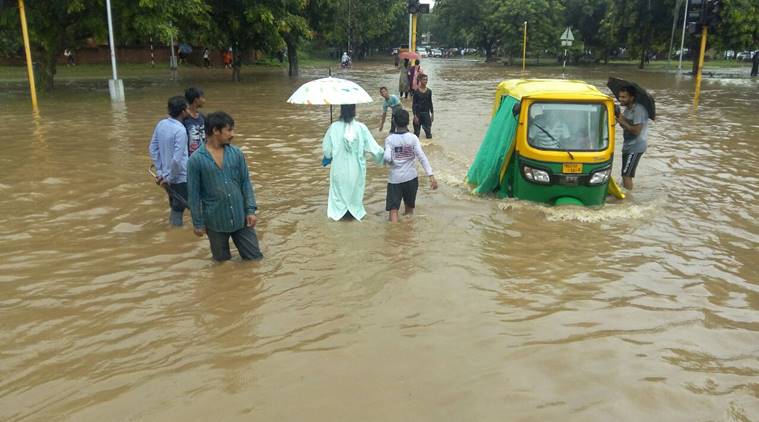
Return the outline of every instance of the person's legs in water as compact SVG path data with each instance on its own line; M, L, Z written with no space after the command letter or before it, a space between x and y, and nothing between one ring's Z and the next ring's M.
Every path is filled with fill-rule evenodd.
M186 208L187 188L187 183L179 183L177 184L169 184L167 188L171 210L169 218L169 222L172 226L179 227L183 226L183 213ZM182 200L186 200L183 204Z
M629 190L633 190L634 185L633 182L638 164L643 153L623 153L622 168L622 173L623 185L625 189Z
M260 250L259 244L255 230L250 227L244 227L244 228L232 233L231 236L234 243L237 248L240 255L243 260L258 260L264 258Z
M230 233L216 232L206 229L212 255L214 260L219 262L229 260L231 259L231 254L229 246L229 241Z
M426 112L422 112L421 114L420 112L420 121L421 125L424 130L425 134L425 137L428 139L432 138L432 134L431 127L432 123L430 114Z
M398 222L398 213L403 196L402 188L402 184L397 184L387 183L386 204L386 210L390 213L388 218L391 223Z
M415 202L416 196L418 189L418 177L413 179L402 184L402 194L404 206L404 215L413 215L415 207Z

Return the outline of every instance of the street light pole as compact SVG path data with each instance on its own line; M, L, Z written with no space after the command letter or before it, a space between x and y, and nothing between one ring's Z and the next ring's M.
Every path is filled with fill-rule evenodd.
M679 58L678 71L682 71L682 60L683 56L684 42L686 26L687 16L689 5L689 0L685 0L685 4L683 20L681 40L680 51Z
M124 100L124 89L122 80L118 79L116 63L115 50L112 21L111 6L110 0L106 0L107 14L109 34L110 49L112 69L113 78L109 82L109 90L112 101L123 102Z

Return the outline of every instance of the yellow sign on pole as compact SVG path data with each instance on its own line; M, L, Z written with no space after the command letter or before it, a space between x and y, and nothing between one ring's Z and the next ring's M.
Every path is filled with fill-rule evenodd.
M18 0L19 12L22 30L22 34L24 43L26 58L28 78L30 87L33 112L38 112L35 81L30 48L26 17L25 15L24 0Z

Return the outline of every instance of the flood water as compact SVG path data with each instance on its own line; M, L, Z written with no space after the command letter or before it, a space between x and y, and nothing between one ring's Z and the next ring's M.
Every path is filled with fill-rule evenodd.
M421 180L416 215L392 227L385 220L386 169L369 164L365 202L368 214L362 222L331 222L326 217L328 170L321 167L321 138L330 121L327 108L289 105L284 101L301 83L324 75L313 68L294 81L279 70L260 70L238 85L195 69L180 82L127 84L125 107L111 106L106 90L69 86L42 100L40 118L33 118L22 95L2 97L3 123L0 187L0 421L435 421L572 420L750 421L759 419L759 144L757 80L706 78L698 109L694 109L691 78L627 68L573 69L566 75L602 87L610 73L639 82L656 96L658 119L649 129L649 148L639 165L635 191L624 201L612 200L601 209L551 208L529 203L471 196L463 180L487 127L495 86L502 79L520 76L519 69L460 61L430 60L424 64L435 99L434 139L423 144L442 187L434 192ZM237 120L235 143L245 151L257 195L263 262L212 263L207 241L194 236L187 216L184 229L169 230L166 198L149 177L147 146L155 123L164 116L166 100L191 84L201 85L207 97L205 112L225 110ZM337 75L357 81L376 97L378 86L397 87L397 73L391 63L364 63ZM379 101L357 109L377 138L381 109ZM529 77L560 77L555 69L528 70Z

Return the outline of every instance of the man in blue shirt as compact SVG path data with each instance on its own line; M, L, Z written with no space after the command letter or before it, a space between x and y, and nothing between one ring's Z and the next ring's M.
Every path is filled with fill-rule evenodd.
M383 86L380 89L380 95L385 99L382 106L383 110L382 120L379 129L380 133L383 129L387 114L388 108L392 109L391 110L391 124L390 133L395 133L396 129L396 125L394 117L396 113L403 109L400 99L394 95L390 95L387 88Z
M223 111L208 114L205 127L207 139L190 159L188 166L188 182L189 202L195 234L200 237L207 234L214 261L223 261L231 259L229 240L231 236L243 260L256 260L262 258L255 229L257 218L255 214L257 206L245 158L241 150L231 144L234 134L234 120Z
M162 120L155 127L149 146L149 153L157 172L156 182L167 190L169 198L170 212L169 221L172 226L182 226L183 213L187 206L187 176L188 142L187 132L182 122L187 112L187 103L184 97L176 96L169 99L168 104L169 117Z

